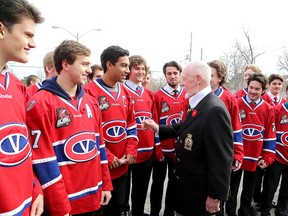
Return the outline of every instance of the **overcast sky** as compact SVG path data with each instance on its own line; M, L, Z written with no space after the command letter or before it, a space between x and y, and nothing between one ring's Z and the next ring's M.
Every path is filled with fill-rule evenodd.
M244 43L243 28L250 31L251 41L257 51L266 53L257 59L257 63L266 75L277 71L277 60L284 46L288 45L287 13L286 0L273 1L267 0L244 0L240 1L226 0L124 0L83 0L79 1L73 0L52 0L46 1L28 0L41 10L46 22L37 26L36 33L36 40L37 48L30 52L30 62L25 65L34 68L15 67L16 73L20 78L36 72L42 65L42 60L46 52L52 50L65 39L76 39L71 34L62 29L53 29L52 25L62 27L75 35L81 35L92 29L103 29L99 31L92 31L79 38L80 42L92 49L92 63L100 63L99 56L104 49L111 45L118 45L129 50L131 55L138 54L145 58L153 71L161 71L163 64L168 61L174 60L182 62L189 53L190 45L190 36L192 31L192 59L201 59L201 48L203 52L202 57L204 61L208 61L219 58L224 52L228 52L236 38Z

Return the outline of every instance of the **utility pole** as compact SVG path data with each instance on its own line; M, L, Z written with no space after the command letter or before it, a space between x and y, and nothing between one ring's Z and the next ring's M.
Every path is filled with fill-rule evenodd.
M190 33L190 47L189 56L190 62L192 59L192 37L193 33L191 31Z

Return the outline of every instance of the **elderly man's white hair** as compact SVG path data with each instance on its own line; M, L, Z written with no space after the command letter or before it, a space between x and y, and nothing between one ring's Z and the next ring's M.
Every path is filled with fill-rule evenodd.
M202 79L207 86L210 85L211 75L211 69L209 65L205 62L196 60L189 63L184 67L186 67L190 69L191 75L199 75L203 78Z

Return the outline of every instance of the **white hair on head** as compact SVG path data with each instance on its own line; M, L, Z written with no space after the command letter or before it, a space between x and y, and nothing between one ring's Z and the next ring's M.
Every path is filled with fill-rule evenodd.
M210 85L211 75L211 69L209 65L206 62L202 61L196 60L191 62L186 65L186 67L189 67L191 73L195 75L195 74L200 75L205 83Z

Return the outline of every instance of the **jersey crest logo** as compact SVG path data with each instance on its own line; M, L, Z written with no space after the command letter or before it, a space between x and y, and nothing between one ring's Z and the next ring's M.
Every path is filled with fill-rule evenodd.
M30 156L31 152L31 148L27 138L27 129L25 126L17 124L11 124L0 128L1 139L0 142L0 166L10 167L15 166L16 166L22 163Z
M246 118L247 117L245 111L246 110L239 110L240 119L242 120Z
M98 99L98 101L101 111L105 111L109 109L110 105L108 100L107 100L106 96L99 96Z
M284 132L283 135L282 133L280 139L282 144L287 147L288 145L288 132Z
M173 114L169 116L168 117L166 121L166 125L173 125L180 122L182 119L182 117L183 113L176 113L174 114Z
M280 124L287 124L288 122L288 118L286 114L282 114L281 117Z
M64 150L65 154L71 161L78 162L84 162L89 161L95 158L98 154L97 142L100 142L96 138L96 137L95 133L88 132L84 132L82 133L76 134L71 137L65 141L64 146Z
M57 109L56 110L57 117L56 128L58 128L68 126L72 120L71 119L70 115L66 109L67 108L59 108Z
M243 132L243 139L250 141L255 141L263 138L263 133L262 135L263 129L264 128L260 125L250 124L246 124L242 126Z
M134 97L132 97L132 104L135 105L136 103L136 101Z
M115 121L111 121L103 123L102 128L103 128L104 140L111 143L118 143L125 139L127 134L126 131L127 125L126 121L122 120L113 120Z
M137 129L138 130L144 130L142 126L142 122L147 119L151 119L152 117L152 116L151 112L139 111L141 112L136 112L135 114L135 118Z
M170 109L170 107L168 103L166 102L162 102L161 105L162 109L161 112L164 113L169 111Z

